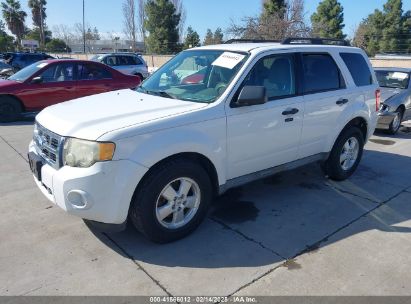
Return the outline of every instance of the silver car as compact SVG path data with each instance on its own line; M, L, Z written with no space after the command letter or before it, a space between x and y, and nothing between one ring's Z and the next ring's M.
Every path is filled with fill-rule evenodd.
M394 134L398 131L401 125L401 122L406 120L411 119L411 84L410 80L411 70L410 68L376 68L375 71L381 90L381 103L378 115L379 116L378 120L377 129L387 130L389 133Z
M148 67L142 56L134 54L128 53L113 53L109 54L105 54L95 55L91 60L103 63L110 66L115 69L125 74L129 74L139 76L142 81L149 76Z

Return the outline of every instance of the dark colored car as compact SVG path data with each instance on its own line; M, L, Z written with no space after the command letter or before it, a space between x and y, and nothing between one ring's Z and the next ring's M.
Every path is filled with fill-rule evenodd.
M51 59L55 58L45 53L7 53L5 56L6 62L13 67L14 71L15 72L16 72L30 65L39 61Z
M8 122L16 120L22 113L39 111L48 106L73 99L115 90L131 88L137 87L141 82L139 77L131 75L126 75L100 63L82 60L57 60L56 59L38 62L27 67L18 72L6 80L0 80L0 122Z

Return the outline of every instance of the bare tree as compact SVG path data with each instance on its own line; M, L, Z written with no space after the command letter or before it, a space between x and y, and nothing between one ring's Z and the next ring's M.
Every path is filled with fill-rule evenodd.
M70 44L74 39L74 35L72 28L69 27L69 26L62 24L58 25L55 25L53 28L53 35L62 40L65 41L66 45L70 45Z
M176 9L176 13L180 15L180 20L178 28L179 32L180 41L183 41L185 29L186 16L187 16L186 10L183 3L183 0L172 0L172 2L174 5Z
M140 37L140 39L143 43L145 40L145 28L144 24L145 20L145 0L137 0L138 2L138 10L137 23L137 27Z
M310 34L310 29L305 20L306 13L304 7L304 0L287 0L284 16L283 14L262 14L256 17L244 17L241 24L237 24L232 21L232 24L227 31L228 34L235 38L254 39L283 39L286 37L308 37Z
M132 49L134 53L136 50L137 35L136 16L136 9L135 0L124 0L123 5L124 28L124 32L127 38L132 41Z

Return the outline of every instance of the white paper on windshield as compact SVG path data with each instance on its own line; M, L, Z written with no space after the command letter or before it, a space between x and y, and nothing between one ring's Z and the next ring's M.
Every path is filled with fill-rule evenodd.
M408 76L408 74L407 73L399 72L394 72L391 77L391 78L395 78L401 80L403 80L407 78Z
M43 63L42 63L36 66L39 68L42 68L48 65L48 64L49 63L45 62Z
M212 64L218 66L230 69L232 69L245 58L245 55L229 52L225 52L217 58Z

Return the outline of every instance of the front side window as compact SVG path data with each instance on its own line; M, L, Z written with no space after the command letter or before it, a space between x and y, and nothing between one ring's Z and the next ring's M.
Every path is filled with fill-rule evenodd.
M395 88L403 89L407 89L409 84L410 78L410 74L406 72L396 71L389 71L377 70L376 72L376 76L380 86L382 87Z
M373 84L373 78L370 70L367 63L362 55L357 53L340 53L340 55L349 70L352 77L357 87L358 86L365 86Z
M271 100L283 97L295 95L296 93L294 59L293 55L283 54L285 55L279 55L269 56L259 60L248 75L243 85L252 86L264 86L266 89L268 100Z
M327 54L303 54L303 67L304 89L304 93L308 94L312 93L329 91L341 89L345 86L339 70L335 62L331 56Z
M170 98L198 102L210 103L214 101L223 94L248 57L247 53L228 52L217 50L193 50L182 52L176 56L164 65L142 84L137 90L138 92Z
M74 79L74 65L70 63L66 63L62 64L56 64L52 65L39 75L42 79L42 83L49 83L58 82L73 81Z
M78 66L78 70L79 80L94 80L107 79L111 79L112 77L111 73L110 72L99 65L91 63L86 63L88 64L79 64Z

